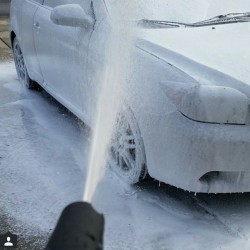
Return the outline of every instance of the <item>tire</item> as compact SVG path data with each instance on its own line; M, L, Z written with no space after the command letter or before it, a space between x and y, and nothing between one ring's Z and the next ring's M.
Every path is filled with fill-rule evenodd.
M116 126L113 135L111 142L110 150L109 165L114 172L125 182L129 184L134 184L139 182L143 180L147 174L146 163L146 159L144 145L140 132L138 125L134 116L131 110L126 107L123 111L118 114Z
M22 53L20 45L17 38L15 36L13 43L13 53L16 69L18 77L20 82L29 89L33 89L37 86L36 85L30 78L28 74L27 68L25 64L24 57Z

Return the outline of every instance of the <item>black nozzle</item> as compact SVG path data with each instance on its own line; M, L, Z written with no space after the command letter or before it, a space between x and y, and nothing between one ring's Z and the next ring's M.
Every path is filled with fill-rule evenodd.
M52 235L46 248L46 250L102 250L103 248L104 221L104 216L96 212L90 204L83 202L78 202L70 205L65 208L60 217L57 225Z

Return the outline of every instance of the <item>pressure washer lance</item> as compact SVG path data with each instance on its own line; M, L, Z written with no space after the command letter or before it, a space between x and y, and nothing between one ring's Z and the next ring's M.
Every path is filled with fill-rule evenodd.
M46 248L46 250L102 250L103 248L104 221L104 216L96 212L93 207L89 203L83 202L78 202L70 205L65 208L60 217L56 227L52 235Z

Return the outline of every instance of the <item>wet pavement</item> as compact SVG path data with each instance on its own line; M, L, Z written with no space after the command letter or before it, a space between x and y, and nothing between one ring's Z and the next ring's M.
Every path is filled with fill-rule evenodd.
M34 237L34 233L27 234L28 230L25 228L17 227L18 223L18 219L11 216L5 212L1 203L0 210L0 234L4 234L8 231L18 234L18 249L22 250L27 249L43 249L42 244L44 245L45 241L46 241L48 236L43 234L39 234ZM9 18L7 17L0 16L0 63L12 61L12 52L10 48L11 47L10 43L9 34L8 27L9 29ZM6 91L1 91L0 96L0 102L4 101L8 95L6 97ZM3 152L1 152L0 159L0 166L2 158L1 156ZM3 79L0 79L1 84ZM1 189L1 192L5 191ZM2 194L0 196L2 199Z

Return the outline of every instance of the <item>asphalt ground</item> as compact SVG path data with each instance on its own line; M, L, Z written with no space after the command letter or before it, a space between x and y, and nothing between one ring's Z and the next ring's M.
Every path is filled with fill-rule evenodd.
M18 223L16 219L17 218L13 218L5 213L0 206L0 234L4 234L8 231L19 234L18 235L18 249L22 250L26 249L30 249L39 250L44 248L40 245L44 246L46 239L47 241L48 236L40 235L39 234L35 237L31 234L30 238L27 234L24 235L20 227L16 228ZM3 62L7 62L12 60L12 54L9 36L9 30L8 32L9 22L9 18L6 16L0 16L0 63ZM23 230L27 232L27 229ZM2 10L1 8L0 13L0 15Z

